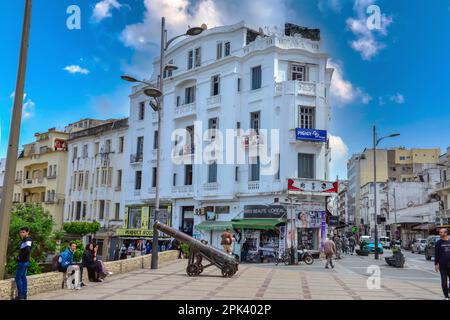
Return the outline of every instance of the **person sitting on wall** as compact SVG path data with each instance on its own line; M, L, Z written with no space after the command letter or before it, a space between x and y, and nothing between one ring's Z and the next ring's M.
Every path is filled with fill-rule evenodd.
M104 281L100 278L101 276L101 266L96 260L93 243L89 243L86 247L82 257L82 263L83 267L87 268L88 272L89 280L93 282L100 282Z

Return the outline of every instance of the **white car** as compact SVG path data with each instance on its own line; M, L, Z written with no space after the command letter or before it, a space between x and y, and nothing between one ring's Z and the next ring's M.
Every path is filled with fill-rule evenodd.
M383 247L383 248L388 249L390 249L390 241L389 237L383 236L382 235L379 239L379 243L381 243Z
M411 253L415 253L416 252L420 254L425 252L426 243L426 239L415 239L411 246Z

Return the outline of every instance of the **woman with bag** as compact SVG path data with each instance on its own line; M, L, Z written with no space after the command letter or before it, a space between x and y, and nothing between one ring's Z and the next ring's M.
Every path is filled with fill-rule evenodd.
M225 252L229 254L233 253L232 252L232 244L233 238L229 228L227 228L225 232L221 234L221 245L222 245Z

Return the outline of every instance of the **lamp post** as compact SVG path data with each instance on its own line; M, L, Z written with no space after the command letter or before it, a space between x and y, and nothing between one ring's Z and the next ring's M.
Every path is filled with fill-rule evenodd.
M6 160L4 182L1 201L0 202L0 281L4 276L7 254L7 249L9 234L10 219L12 206L14 182L14 177L16 169L22 112L25 80L27 63L32 5L32 0L26 0L25 7L22 34L19 63L12 116Z
M377 186L376 165L376 148L379 143L384 139L398 136L401 134L397 133L382 137L378 139L377 140L376 126L373 126L373 154L374 182L374 212L375 222L374 220L375 228L375 244L374 242L375 249L374 247L375 253L375 259L377 260L379 259L378 240L378 232L377 211Z
M200 34L207 29L206 25L202 25L201 27L191 27L183 34L177 36L167 41L167 31L165 27L165 17L162 17L161 22L161 32L160 55L160 67L158 79L159 81L159 88L155 88L145 81L141 81L129 76L122 76L122 79L127 81L143 83L150 86L144 90L144 94L155 99L156 103L150 102L151 107L158 113L158 134L157 141L158 147L157 154L156 181L155 206L155 217L154 222L158 221L160 202L159 192L160 178L160 160L161 138L162 135L161 130L161 112L163 108L164 96L164 71L172 71L178 69L175 65L171 64L165 65L165 54L170 44L176 39L185 36L195 36ZM159 231L153 226L152 252L151 265L151 269L158 269L158 253Z

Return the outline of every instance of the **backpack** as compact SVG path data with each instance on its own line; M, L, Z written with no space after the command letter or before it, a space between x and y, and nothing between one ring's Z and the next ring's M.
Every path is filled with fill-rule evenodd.
M59 262L60 258L60 254L58 254L54 256L52 260L52 271L54 271L58 270Z

